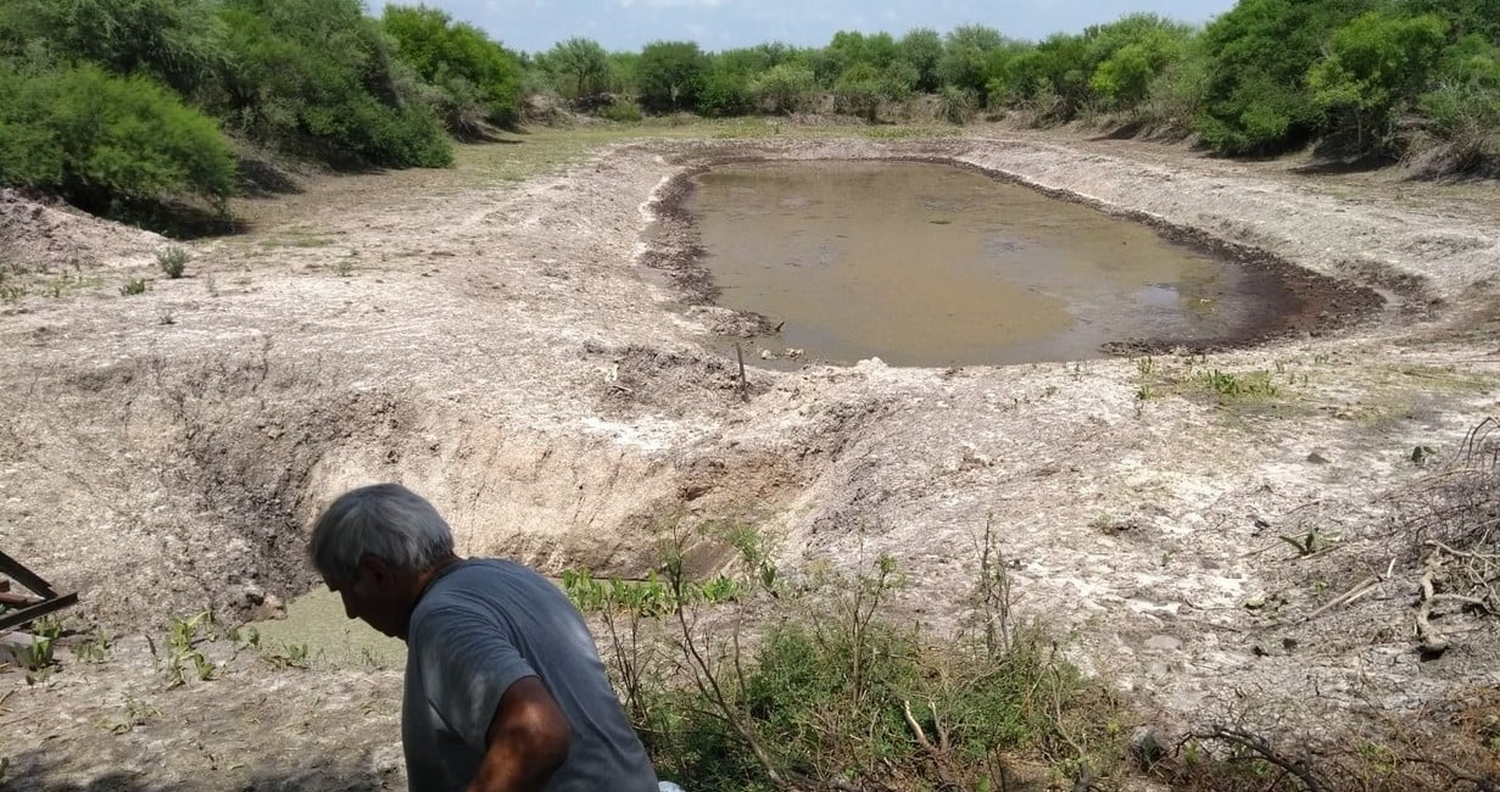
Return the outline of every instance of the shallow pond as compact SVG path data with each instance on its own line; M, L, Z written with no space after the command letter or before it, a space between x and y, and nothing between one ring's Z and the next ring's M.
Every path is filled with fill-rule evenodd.
M1153 341L1198 344L1241 338L1297 303L1272 274L1220 262L1190 247L1169 243L1151 228L957 166L899 161L814 161L741 164L715 168L699 175L685 207L693 216L706 252L703 262L720 291L719 305L762 314L784 325L768 346L804 349L810 358L849 362L876 355L892 365L1004 364L1098 357L1105 342Z

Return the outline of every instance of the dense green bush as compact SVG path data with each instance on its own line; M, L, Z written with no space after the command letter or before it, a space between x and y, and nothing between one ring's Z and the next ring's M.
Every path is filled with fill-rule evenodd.
M538 56L538 61L543 67L554 75L554 85L560 95L574 98L596 94L609 90L611 77L609 56L600 44L590 39L575 37L555 45L551 50Z
M1411 143L1415 151L1407 153L1422 161L1424 170L1439 175L1456 171L1500 177L1500 48L1480 35L1471 34L1462 38L1446 51L1437 69L1433 88L1416 99L1422 118L1422 127Z
M753 79L750 85L750 92L759 108L770 113L783 114L804 110L811 100L816 89L815 77L810 68L798 63L783 63L770 69Z
M1153 79L1148 87L1146 97L1139 107L1141 117L1150 123L1186 134L1201 111L1208 92L1210 62L1198 38L1193 38L1188 44L1182 57L1166 66L1164 70Z
M1005 78L1011 100L1029 107L1039 120L1061 122L1070 121L1089 98L1089 73L1086 67L1087 45L1082 36L1057 34L1012 58L1005 66Z
M382 20L383 29L396 43L396 56L412 68L423 81L438 88L446 95L439 99L446 121L454 116L456 107L473 106L489 120L502 125L512 125L519 117L521 69L517 59L472 25L454 22L444 12L431 8L387 5Z
M113 73L151 75L185 96L193 96L226 65L222 43L224 28L206 0L6 0L0 7L0 54L29 55L63 67L76 60L92 62Z
M1277 152L1308 141L1319 131L1322 114L1306 84L1306 77L1333 32L1363 12L1373 10L1379 0L1243 0L1207 27L1203 36L1210 64L1205 102L1195 125L1205 143L1220 153L1239 155Z
M1446 24L1436 16L1400 17L1387 13L1369 12L1334 32L1326 49L1327 53L1308 73L1308 84L1314 102L1326 113L1324 143L1347 155L1392 155L1400 151L1394 125L1395 115L1413 105L1425 86L1445 44Z
M1089 87L1095 96L1111 109L1136 109L1146 100L1156 79L1185 57L1192 41L1193 31L1190 27L1152 14L1128 15L1117 22L1090 28L1085 34L1086 44L1085 69L1090 72Z
M708 73L704 79L697 100L697 113L707 117L729 117L749 114L753 109L754 105L750 90L749 79L743 74L727 70L716 64Z
M242 133L286 150L344 167L383 166L445 166L451 162L452 151L433 110L414 97L402 95L390 45L376 20L364 16L358 0L226 0L219 11L227 29L225 44L231 68L225 72L208 106Z
M219 204L236 189L236 165L228 145L213 120L183 105L177 97L146 76L114 76L91 64L28 76L0 61L0 136L0 183L33 186L56 191L81 207L101 212L118 208L123 203L159 200L180 193L195 193Z
M613 121L624 123L638 122L643 119L643 114L638 105L631 101L618 98L600 111L601 117Z
M875 121L879 107L884 95L881 73L874 65L867 63L856 63L839 76L834 85L833 92L836 111L861 117L869 121Z
M638 66L638 96L640 103L647 111L659 113L693 109L697 106L699 95L708 72L709 60L695 42L653 42L643 48Z
M945 38L943 53L936 66L938 77L942 85L950 85L982 96L990 76L988 67L990 53L1002 47L1007 42L998 30L980 25L955 27Z

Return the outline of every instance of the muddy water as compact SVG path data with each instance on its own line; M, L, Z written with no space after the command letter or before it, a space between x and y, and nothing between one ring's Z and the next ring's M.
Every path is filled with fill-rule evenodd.
M843 161L744 164L717 168L700 175L686 207L694 216L707 254L704 263L721 292L719 305L761 313L783 324L780 335L762 346L804 348L810 358L849 362L876 355L892 365L1002 364L1097 357L1104 342L1161 340L1197 344L1242 337L1273 313L1292 309L1296 303L1272 275L1241 270L1165 240L1149 228L956 166L908 162Z
M403 641L382 635L361 621L347 619L340 596L321 587L289 603L285 619L259 622L250 625L258 631L261 650L272 655L288 653L291 645L306 646L309 661L317 667L360 668L403 668L405 661L406 647Z

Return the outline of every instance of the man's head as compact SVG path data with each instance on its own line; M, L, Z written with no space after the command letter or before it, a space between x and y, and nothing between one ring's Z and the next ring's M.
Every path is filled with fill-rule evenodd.
M330 590L341 594L349 618L361 618L383 634L405 638L408 617L432 572L455 558L453 539L449 526L427 500L398 484L379 484L354 489L340 496L318 517L309 542L309 556Z

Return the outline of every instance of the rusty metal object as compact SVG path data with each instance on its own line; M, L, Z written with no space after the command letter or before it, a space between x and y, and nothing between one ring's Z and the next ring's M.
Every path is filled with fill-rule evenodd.
M41 617L74 605L79 601L77 593L59 594L42 578L8 555L0 551L0 574L6 575L35 596L28 596L10 593L9 581L0 580L0 604L8 608L0 614L0 630L23 626Z

